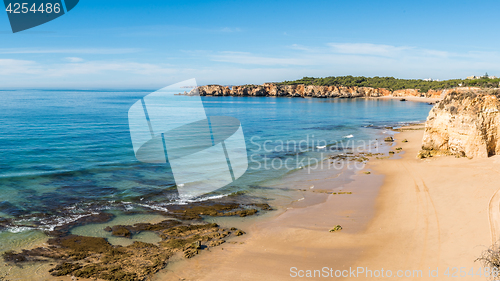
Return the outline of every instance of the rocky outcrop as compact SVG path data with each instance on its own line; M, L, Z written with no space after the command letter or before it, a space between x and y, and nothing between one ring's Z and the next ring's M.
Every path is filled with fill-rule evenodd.
M442 98L452 90L430 90L426 93L416 89L406 89L393 91L383 88L359 87L327 86L301 85L279 85L271 83L266 83L262 85L248 85L227 87L229 86L211 85L201 86L191 91L189 95L198 94L204 96L250 96L289 97L314 98L345 98L368 97L411 97ZM454 88L453 91L462 93L480 90L475 88L467 88Z
M499 95L496 93L487 93L483 91L476 91L476 93L458 91L450 93L438 104L433 107L426 122L424 135L422 149L429 151L439 151L472 158L484 158L495 155L500 154L500 116L499 112L500 106Z
M315 98L343 98L366 97L373 97L388 96L392 94L392 92L386 89L378 89L367 87L317 86L309 85L278 85L270 83L268 83L261 85L252 85L234 86L230 88L226 86L214 85L200 86L197 90L201 96L260 96L283 97L300 97L304 98L308 97ZM195 94L195 90L194 90L189 94Z

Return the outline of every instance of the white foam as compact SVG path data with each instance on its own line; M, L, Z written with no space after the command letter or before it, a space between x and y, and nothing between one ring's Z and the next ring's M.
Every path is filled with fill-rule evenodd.
M193 203L206 201L208 200L219 199L231 195L229 194L223 194L221 195L217 195L204 197L196 199L182 198L181 198L175 202L168 204L179 204L184 205L189 203Z
M351 135L344 136L343 138L352 138L355 136L351 134Z
M35 228L30 227L12 226L14 227L9 227L7 230L12 233L14 233L14 234L23 232L32 230Z
M142 204L138 204L138 205L143 207L150 208L150 209L159 211L168 212L168 209L163 207L152 205Z

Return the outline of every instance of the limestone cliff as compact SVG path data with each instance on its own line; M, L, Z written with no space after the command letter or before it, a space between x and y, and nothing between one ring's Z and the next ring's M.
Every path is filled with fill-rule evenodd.
M384 88L358 87L328 86L298 85L279 85L271 83L266 83L262 85L254 85L232 86L231 88L227 86L213 85L200 86L197 90L201 96L260 96L283 97L339 98L374 97L382 97L386 96L399 97L414 97L443 98L449 90L430 90L427 92L421 92L416 89L408 89L392 91ZM478 89L470 88L456 88L452 90L459 92L475 91Z
M499 95L496 93L488 93L477 91L474 93L470 93L453 92L449 94L438 104L433 107L426 122L422 148L426 150L443 151L471 158L477 157L484 158L495 155L500 154L500 138L499 134L500 120L500 116L499 112L500 106Z

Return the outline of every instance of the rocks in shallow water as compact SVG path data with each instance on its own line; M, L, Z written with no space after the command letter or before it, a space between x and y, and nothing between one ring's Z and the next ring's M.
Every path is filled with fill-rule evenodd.
M107 227L103 229L108 232L111 232L113 236L121 237L130 238L132 237L132 233L128 226L118 225L115 226L111 227L107 226Z
M74 235L49 239L49 247L43 247L30 250L25 250L20 253L10 252L4 254L4 259L8 262L20 263L32 260L54 260L60 263L49 272L54 276L64 276L69 275L77 277L110 280L127 280L132 281L145 279L165 266L168 260L174 253L179 252L187 258L193 257L208 247L216 247L226 242L222 239L232 235L237 236L244 232L236 229L233 234L227 229L222 228L214 223L210 224L204 223L188 225L170 223L166 222L155 224L142 224L137 227L153 229L161 235L163 241L158 245L136 241L127 247L110 245L104 238L78 236Z
M354 155L353 153L339 154L330 156L329 159L339 161L346 161L365 162L369 160L369 158L366 158L374 155L376 154L362 152L361 153Z
M329 232L337 232L342 230L343 228L341 227L343 226L337 225L335 227L329 230Z
M61 238L53 238L48 240L48 244L63 249L70 251L72 253L78 253L82 252L85 253L89 252L102 253L112 250L112 246L105 238L95 237L91 237L72 235Z
M66 263L63 263L50 270L53 276L64 276L69 274L83 267L79 264L71 263L64 262Z
M146 223L139 223L131 226L117 225L104 229L116 236L129 238L133 235L142 231L153 231L161 237L162 241L157 244L136 242L128 246L113 246L104 238L69 235L70 227L83 224L109 221L114 215L103 213L99 215L86 217L80 221L58 228L55 232L50 232L53 236L48 242L49 246L15 252L10 252L3 254L4 261L11 263L21 263L33 261L47 261L58 265L51 270L51 275L58 276L72 275L76 277L109 280L123 280L127 281L144 280L165 266L170 257L176 253L182 253L186 258L190 258L210 247L216 247L224 243L226 237L242 235L246 233L237 229L224 229L213 223L209 224L201 221L202 216L248 216L257 214L260 210L273 210L268 204L209 203L205 202L186 205L168 207L172 217L156 224Z
M103 212L100 213L87 216L79 218L79 219L67 224L60 226L56 227L54 230L47 233L51 236L60 237L62 237L69 234L69 230L73 227L78 226L89 224L98 223L102 223L110 221L116 216L112 215L114 214Z
M252 208L248 208L239 204L235 203L218 203L212 204L200 203L196 203L188 206L175 206L168 208L172 216L179 219L186 220L195 220L200 219L204 216L238 216L242 217L254 215L258 212L258 209ZM263 210L273 210L268 204L250 204L249 207L257 207Z
M383 140L386 142L394 142L394 141L393 137L387 137Z
M407 143L408 141L409 140L406 139L402 140L402 143Z
M27 257L22 253L16 253L13 251L8 251L2 254L2 255L5 261L18 263L28 261Z

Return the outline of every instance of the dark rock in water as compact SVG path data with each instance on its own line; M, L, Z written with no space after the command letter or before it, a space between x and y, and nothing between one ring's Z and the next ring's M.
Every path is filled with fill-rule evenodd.
M56 227L53 231L49 231L48 233L50 236L57 237L61 237L65 236L69 234L69 230L73 227L78 226L89 224L98 223L103 223L107 222L111 220L115 217L113 214L103 212L101 213L83 217L73 222L60 226Z
M269 210L269 211L273 210L271 206L269 204L265 203L254 203L250 204L247 204L250 206L254 206L259 208L263 210Z
M7 201L2 201L4 202L0 202L0 211L9 215L17 217L28 213L28 211L24 210L13 204Z
M35 261L51 261L57 265L49 272L54 276L73 276L81 278L134 281L146 280L165 266L170 257L176 253L180 253L187 258L193 257L209 247L216 247L224 243L226 237L244 235L243 231L237 229L231 230L223 228L214 223L206 223L201 221L202 216L247 216L254 215L263 210L273 210L267 203L255 203L241 204L240 196L228 196L221 200L216 202L207 201L188 205L169 206L169 212L161 214L172 217L159 223L139 223L131 226L117 225L105 228L116 236L129 238L133 235L145 231L153 231L163 240L157 244L137 242L125 247L112 245L104 238L70 235L69 231L71 227L93 223L109 222L114 216L108 213L86 216L64 226L57 227L54 231L47 233L53 237L48 242L49 246L15 252L8 252L3 255L4 261L19 264ZM186 222L196 220L195 224Z
M16 253L13 251L8 251L2 254L2 255L5 261L10 262L16 262L14 263L24 262L28 260L26 256L21 253Z
M204 216L238 216L243 217L253 215L259 211L256 209L249 209L239 204L235 203L208 203L204 202L202 203L197 203L189 205L173 206L169 208L171 215L176 218L184 220L195 220L200 219ZM267 204L258 204L261 208L263 207L267 209L272 208Z
M88 252L103 253L111 250L112 246L105 238L93 237L80 236L74 235L70 235L62 238L53 238L48 240L48 245L58 246L72 251L76 253L81 252Z
M161 222L156 224L146 223L138 223L133 225L133 231L137 232L144 231L157 231L165 229L168 229L178 225L183 224L182 223L176 220L165 220Z
M132 236L132 232L125 226L118 225L112 227L112 231L111 231L113 236L123 237L127 238L131 238Z
M9 225L11 225L12 221L11 219L3 218L0 217L0 230L1 230Z
M387 137L383 140L386 142L394 142L394 141L393 137Z
M403 98L399 100L402 101L403 101L403 102L408 100L404 99L406 98Z
M60 263L49 271L54 276L73 276L83 278L110 280L127 280L134 281L145 280L164 267L171 256L175 253L180 252L187 258L193 257L208 247L215 247L225 243L224 237L242 235L242 231L238 230L233 234L227 229L220 228L216 223L187 225L174 220L166 220L157 224L138 224L129 227L135 230L142 229L153 230L160 234L162 240L158 245L136 241L127 247L110 245L104 238L88 237L73 235L48 239L49 247L42 247L30 250L24 250L20 253L8 252L3 255L5 262L20 263L37 260L54 260Z

